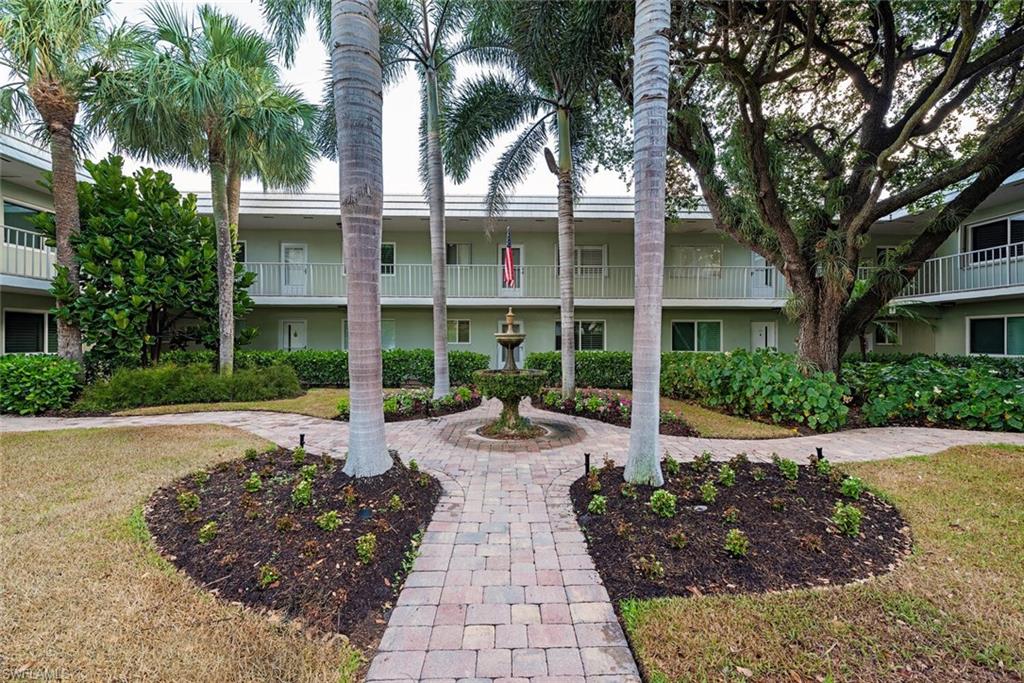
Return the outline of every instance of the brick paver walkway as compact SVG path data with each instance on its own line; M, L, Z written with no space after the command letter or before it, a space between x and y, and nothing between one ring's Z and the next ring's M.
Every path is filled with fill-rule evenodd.
M366 678L371 681L566 683L639 681L637 670L611 605L587 551L570 506L567 486L583 472L583 452L590 452L598 466L605 455L623 463L628 447L628 430L602 423L523 408L524 415L570 423L586 435L578 443L554 444L551 449L510 453L482 442L449 443L442 434L453 422L496 415L498 404L492 401L470 412L436 420L391 423L387 427L388 445L437 474L444 484L444 494L424 538L421 553L401 593ZM722 460L742 451L755 460L768 460L772 453L803 460L819 445L833 463L938 452L954 445L999 442L1024 445L1024 435L917 428L881 428L776 440L735 440L662 437L663 450L678 458L690 458L707 449ZM152 416L93 418L1 418L2 431L213 423L240 428L290 448L304 432L309 451L344 454L348 424L298 415L241 411Z

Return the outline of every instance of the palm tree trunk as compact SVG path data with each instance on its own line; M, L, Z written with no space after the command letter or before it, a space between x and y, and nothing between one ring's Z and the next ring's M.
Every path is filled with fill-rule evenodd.
M660 465L659 436L660 362L665 220L666 164L669 68L669 42L666 35L669 28L670 0L637 0L634 33L634 90L635 258L636 262L633 361L633 402L631 420L629 456L624 473L625 480L633 483L660 486L664 483Z
M450 393L450 388L447 341L446 282L446 238L444 174L440 143L440 132L439 109L436 72L428 68L426 72L427 108L426 114L427 130L427 164L428 168L427 191L430 208L430 229L432 277L434 375L433 398L440 398Z
M227 173L224 150L218 140L211 138L208 155L211 177L211 197L217 242L218 312L219 332L218 347L219 371L221 375L229 376L233 373L234 341L234 252L228 213L227 184Z
M335 106L340 184L340 201L344 256L347 269L350 395L349 448L344 470L350 477L379 476L393 465L386 446L384 431L380 315L380 258L383 194L382 159L382 72L377 0L332 0L332 84Z
M51 140L52 192L55 212L57 264L66 268L74 297L79 293L79 269L70 239L80 231L80 219L77 192L76 159L70 125L50 125ZM73 323L65 322L58 317L57 325L58 341L58 353L61 357L81 362L83 358L82 341L80 328ZM64 305L58 300L58 307Z
M569 128L569 111L559 106L557 114L559 164L558 185L558 232L560 309L561 329L561 358L562 394L563 398L570 398L575 392L575 339L574 316L574 256L575 252L574 235L573 195L571 142Z
M238 239L240 204L240 190L242 175L238 169L237 164L233 163L228 165L226 187L227 209L228 221L232 236L232 245L237 247Z

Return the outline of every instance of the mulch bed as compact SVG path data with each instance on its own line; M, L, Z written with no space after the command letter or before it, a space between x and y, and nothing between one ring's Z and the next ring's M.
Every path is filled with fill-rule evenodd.
M579 417L591 419L623 427L630 428L630 420L617 410L594 411L586 410L578 411L572 408L566 408L562 405L550 406L545 404L541 397L534 397L530 400L532 406L538 409ZM659 425L659 433L665 435L676 436L697 437L701 435L695 430L680 416L670 421L660 420Z
M435 406L428 402L417 401L412 411L397 413L384 412L385 422L397 422L430 418L436 418L467 411L481 405L483 399L475 392L470 399L446 406ZM339 415L332 419L348 422L348 416Z
M732 488L716 483L718 497L703 510L699 487L709 479L717 480L719 462L700 472L690 463L682 463L679 475L668 477L665 488L677 496L677 514L670 519L655 515L648 504L653 488L637 486L637 500L622 497L623 467L606 467L599 469L600 494L607 498L607 512L601 516L586 511L592 495L583 476L571 485L571 498L597 568L613 600L726 593L766 592L796 587L840 584L888 572L912 547L908 528L896 509L865 490L857 501L844 498L838 489L838 470L830 478L802 465L796 482L786 481L775 464L750 464L740 461L731 465L737 472ZM829 521L836 501L854 504L863 514L859 536L845 536ZM736 527L750 539L747 557L733 557L724 548L726 533ZM685 546L675 550L669 537L679 532L685 534ZM651 559L662 563L664 577L651 577ZM738 522L728 524L723 515L730 507L738 511ZM753 479L754 468L760 468L765 476L760 482Z
M441 492L441 485L426 473L410 471L395 457L395 466L380 477L353 479L341 472L342 464L329 458L308 456L304 463L318 465L312 484L313 504L300 508L292 503L292 487L301 479L300 465L294 463L291 450L278 449L247 458L222 463L208 471L209 478L201 487L193 476L185 477L157 491L148 503L147 524L162 554L196 581L227 599L255 607L281 612L319 630L346 634L354 644L364 647L374 644L385 628L385 614L404 578L403 560L430 519ZM372 532L377 540L375 558L369 565L358 561L355 539ZM314 518L330 510L336 510L341 524L331 532L318 527ZM183 491L199 494L200 504L194 512L182 512L177 496ZM260 568L270 565L281 578L262 588L259 581ZM215 538L200 544L198 531L211 520L218 524ZM247 493L244 484L254 472L263 480L261 491ZM397 494L405 508L392 510L389 501ZM356 500L345 500L354 492Z

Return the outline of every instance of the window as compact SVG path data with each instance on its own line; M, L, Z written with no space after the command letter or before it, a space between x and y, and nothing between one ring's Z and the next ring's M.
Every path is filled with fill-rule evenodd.
M45 238L33 224L31 219L42 212L35 209L4 201L3 206L2 222L5 226L4 233L4 241L9 244L36 249L43 249L45 245Z
M899 321L889 320L877 320L874 325L874 330L873 337L875 346L895 346L901 344L901 329Z
M470 344L470 332L471 324L469 320L457 320L449 319L447 323L448 344Z
M396 329L395 320L391 319L381 319L381 345L384 350L396 348ZM349 338L348 319L343 320L343 331L342 348L347 351L349 347Z
M968 353L981 354L1024 356L1024 314L1014 316L1007 316L976 318L968 318Z
M700 275L707 275L720 276L722 264L722 249L721 245L691 246L674 246L670 248L670 265L679 267L673 275L677 277L696 277Z
M581 277L600 277L607 276L607 245L585 245L574 247L574 256L575 275ZM554 258L556 267L560 265L559 250L557 242L554 249Z
M472 263L472 244L468 243L450 243L446 245L446 263L450 265L467 265Z
M722 321L672 321L671 326L671 347L673 351L685 351L718 352L722 350Z
M593 321L575 320L574 325L575 332L574 339L576 350L586 351L595 350L605 350L605 321ZM555 350L560 352L562 345L561 321L555 321Z
M246 263L246 257L247 253L246 248L246 240L238 240L236 246L236 262L242 263Z
M1024 215L1018 215L966 227L966 248L970 255L970 262L975 263L1010 257L1019 257L1024 256Z
M4 314L4 353L46 353L57 352L57 341L56 318L46 312L38 311L22 311L6 310Z
M381 246L381 275L395 275L396 253L396 247L395 243L384 242Z

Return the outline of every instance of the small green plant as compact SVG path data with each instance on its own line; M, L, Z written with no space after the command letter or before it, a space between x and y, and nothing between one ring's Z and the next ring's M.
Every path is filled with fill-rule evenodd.
M258 567L257 579L260 589L266 589L270 587L274 584L280 581L281 577L277 569L273 566L269 564L263 564Z
M763 467L758 467L752 468L752 477L755 482L760 482L764 480L767 475Z
M218 526L216 521L210 521L201 527L198 533L198 540L200 544L205 544L213 540L216 536L218 532Z
M611 472L616 466L615 460L606 455L603 460L602 472Z
M730 506L723 511L722 518L725 523L730 524L735 524L739 522L740 512L735 506Z
M177 497L177 501L179 508L182 512L189 512L194 511L199 507L200 501L198 494L190 491L180 491Z
M851 504L847 504L840 501L835 504L831 520L840 531L844 534L851 537L856 537L860 532L860 527L862 519L862 513L859 508Z
M417 482L420 487L425 488L430 485L431 479L426 473L420 473L419 477L417 478Z
M740 452L736 454L731 458L730 463L735 469L738 469L748 464L749 464L749 458L746 452Z
M636 501L639 495L635 485L629 482L625 482L620 487L620 495L624 498Z
M865 484L860 478L852 476L847 476L840 485L840 492L846 497L855 500L859 499L865 488Z
M776 456L773 456L773 460L782 476L789 481L794 481L798 479L799 475L799 466L794 461Z
M352 484L347 484L342 490L342 497L343 503L347 506L352 506L357 502L358 498L356 490Z
M405 505L401 498L398 494L393 494L389 499L387 506L390 511L395 512L405 509Z
M735 484L736 478L736 472L729 464L723 464L719 470L718 481L720 484L726 487L731 487Z
M368 533L357 538L356 543L356 555L363 564L371 564L374 560L377 548L377 539L374 533Z
M335 510L329 510L316 517L315 522L320 529L327 531L334 531L340 526L341 520L337 511Z
M738 558L747 556L749 552L749 540L745 533L738 529L733 528L726 533L724 545L725 550L731 555Z
M819 458L815 456L814 461L814 467L817 474L824 477L828 477L831 473L832 469L832 465L830 461L823 457Z
M704 472L710 467L713 456L709 451L703 451L700 455L695 458L692 464L693 469L698 472Z
M193 480L198 487L203 488L208 482L210 478L209 472L205 470L199 470L193 474Z
M676 513L677 497L665 489L658 489L652 493L649 502L652 511L657 515L664 518L670 518L674 517Z
M665 573L664 565L653 556L643 556L637 562L637 568L640 574L648 580L653 581L663 580Z
M411 459L408 464L408 468L410 472L414 473L418 473L420 469L418 463L415 459Z
M259 453L256 448L249 448L244 451L244 459L250 462L254 461L258 459Z
M602 515L606 513L607 509L607 500L605 496L598 495L594 495L589 502L587 508L588 512L597 515Z
M678 550L684 548L688 542L686 535L681 531L676 531L668 536L668 542L671 548Z
M771 509L776 512L781 512L785 510L786 504L784 499L780 497L774 497L769 500L769 504Z
M681 463L669 454L666 454L662 464L663 472L670 477L675 477L679 475L681 471Z
M586 487L588 492L593 493L601 492L601 484L599 479L597 470L590 470L586 476Z
M308 479L303 478L295 485L291 493L291 500L294 506L299 507L304 507L309 506L312 502L312 481Z
M311 480L315 479L318 469L317 464L309 464L307 465L303 465L300 470L300 477L303 479Z
M699 490L702 502L708 505L713 504L717 497L717 489L712 481L708 480L703 483L700 487Z
M243 484L245 491L252 493L258 492L262 490L263 484L262 480L259 474L254 472L250 476Z
M304 447L300 446L295 448L292 452L292 459L293 463L297 466L301 466L305 462L306 456L306 451Z

